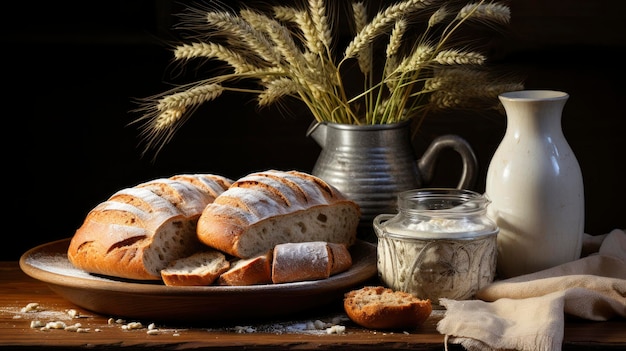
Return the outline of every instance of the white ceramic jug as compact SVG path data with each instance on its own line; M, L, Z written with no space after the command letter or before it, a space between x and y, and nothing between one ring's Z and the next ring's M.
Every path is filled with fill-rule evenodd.
M487 213L499 226L497 270L500 279L535 272L580 258L584 226L584 193L582 173L578 162L562 131L561 123L562 111L569 95L563 92L544 90L528 90L504 93L499 96L507 114L507 126L505 134L490 163L487 173L485 194L491 202Z

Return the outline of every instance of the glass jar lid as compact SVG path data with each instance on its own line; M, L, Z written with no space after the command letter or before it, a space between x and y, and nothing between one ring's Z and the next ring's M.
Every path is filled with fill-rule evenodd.
M461 189L437 188L422 188L403 192L398 195L398 214L381 225L386 235L398 238L442 239L446 238L469 239L497 233L498 229L495 223L487 217L486 210L490 201L483 195L473 191Z

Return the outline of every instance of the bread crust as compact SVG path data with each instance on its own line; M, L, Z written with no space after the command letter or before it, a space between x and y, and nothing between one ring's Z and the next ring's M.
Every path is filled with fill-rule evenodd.
M422 300L408 293L394 290L380 286L367 286L360 289L349 291L344 296L344 309L349 318L354 322L363 327L371 329L413 329L418 327L423 324L432 312L432 305L430 300Z
M160 271L174 259L187 256L205 247L197 240L196 231L197 220L206 206L214 200L219 190L225 191L232 182L230 179L217 175L205 174L189 174L153 180L120 190L91 210L72 238L67 252L68 258L73 265L88 272L129 279L146 280L161 280Z
M266 251L278 244L289 242L321 241L341 243L349 247L355 242L360 210L355 202L347 199L336 189L319 178L302 172L269 170L250 174L236 181L211 204L206 207L198 221L197 234L200 241L209 246L239 258L249 258Z
M326 242L317 241L319 242L290 243L284 243L275 246L274 250L272 269L272 280L274 284L282 283L324 279L330 276L332 265L331 251Z
M347 247L343 244L331 243L327 243L331 253L331 261L332 259L330 276L346 271L351 267L353 262L352 257Z
M324 279L349 269L352 264L352 260L351 255L346 246L342 244L331 243L319 241L312 242L286 243L276 245L273 250L272 273L272 282L276 284L292 282Z
M218 285L243 286L265 284L272 284L271 273L272 260L273 256L271 249L265 253L248 259L238 259L232 262L230 269L222 274L218 279Z

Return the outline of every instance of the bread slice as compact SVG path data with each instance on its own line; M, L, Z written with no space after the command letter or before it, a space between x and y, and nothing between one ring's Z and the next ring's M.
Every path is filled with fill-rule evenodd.
M272 283L282 283L325 279L329 277L333 274L339 273L349 269L352 263L351 256L347 248L342 244L330 243L319 241L314 242L286 243L276 245L273 251L272 274Z
M165 285L170 286L203 286L210 285L215 282L221 274L230 268L230 263L224 254L216 250L211 250L196 253L188 257L181 258L173 261L165 268L161 272L162 279Z
M197 220L206 206L231 185L231 180L222 176L207 174L190 174L152 180L117 192L91 210L72 238L67 252L68 258L73 265L88 272L123 278L141 280L161 280L160 271L172 261L189 255L206 247L199 242L196 233Z
M291 242L322 241L345 244L348 248L355 242L357 228L360 217L360 209L356 203L344 197L338 190L317 177L302 172L269 170L264 172L252 173L234 182L231 187L216 198L214 202L206 207L198 221L197 234L202 243L239 258L249 258L271 249L278 244Z
M352 257L347 247L343 244L331 243L327 243L328 247L330 250L331 254L330 256L332 261L331 266L330 276L343 272L347 270L351 267L353 262Z
M271 284L272 282L271 276L272 254L272 249L266 252L257 256L247 259L237 259L231 263L230 269L222 274L218 279L218 284L221 285L242 286L264 284Z
M349 291L344 297L344 309L349 318L357 324L363 327L373 329L405 329L416 328L424 323L432 312L431 300L422 300L408 293L394 290L380 286L367 286L356 290Z

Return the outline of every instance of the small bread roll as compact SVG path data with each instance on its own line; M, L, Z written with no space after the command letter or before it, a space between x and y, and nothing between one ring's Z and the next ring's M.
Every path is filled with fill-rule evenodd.
M408 293L394 290L380 286L367 286L360 289L350 291L344 295L344 308L346 313L351 320L360 326L371 329L412 329L422 325L432 312L432 307L430 299L422 300Z

